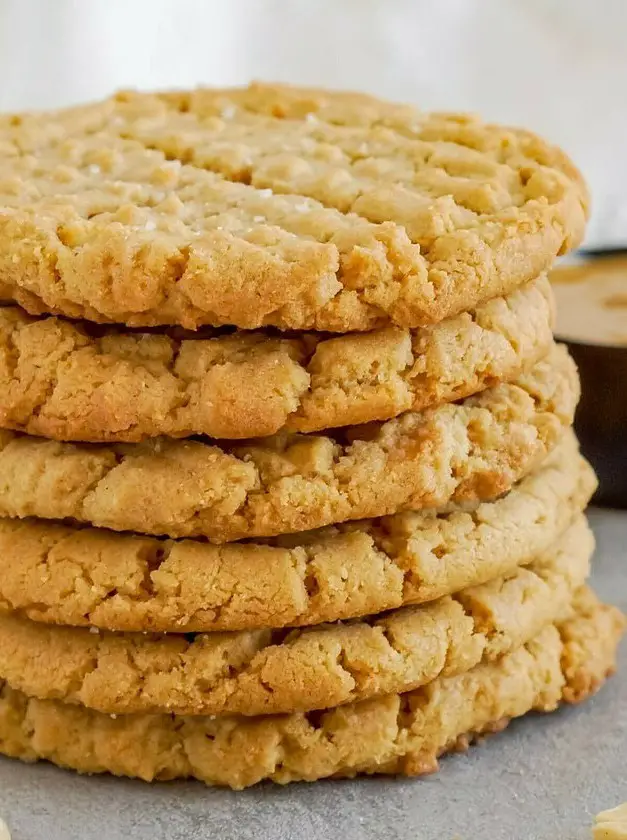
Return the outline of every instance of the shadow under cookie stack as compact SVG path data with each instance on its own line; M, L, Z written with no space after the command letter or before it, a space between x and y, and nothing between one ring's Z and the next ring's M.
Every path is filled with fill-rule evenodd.
M611 672L624 619L585 584L594 542L583 513L596 484L570 429L579 392L575 365L552 337L553 302L546 274L556 256L578 245L584 231L587 196L581 177L563 153L528 133L453 115L432 115L358 95L256 85L246 89L153 95L121 94L105 102L62 112L3 117L0 129L0 338L0 752L29 761L43 759L87 773L108 772L150 780L189 777L232 787L368 773L422 774L436 769L439 756L532 710L548 711L589 696Z

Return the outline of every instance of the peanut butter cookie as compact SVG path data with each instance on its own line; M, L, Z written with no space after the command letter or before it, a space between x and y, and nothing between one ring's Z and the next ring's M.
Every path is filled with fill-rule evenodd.
M550 354L514 383L497 385L458 404L448 404L419 413L410 412L385 423L351 427L336 437L287 433L246 443L217 447L201 441L158 438L138 444L67 444L0 431L0 516L69 519L117 530L178 537L201 536L218 543L304 531L334 523L458 503L473 503L496 498L537 466L563 437L571 423L580 388L574 364L563 347L555 346Z
M202 333L136 333L71 323L55 317L33 319L16 307L0 308L0 426L58 440L97 441L139 441L154 436L185 437L200 433L215 438L239 439L272 435L281 430L310 432L392 418L408 410L416 411L462 398L504 380L510 382L548 353L552 342L553 299L547 279L542 278L504 297L492 299L473 310L416 331L393 327L332 338L311 332L282 337L266 332Z
M570 433L545 462L498 501L441 514L431 511L401 514L268 541L217 546L189 540L161 540L91 528L75 528L43 521L0 519L0 609L12 611L39 622L99 627L110 630L176 632L253 629L308 625L374 614L405 605L424 603L513 572L520 566L541 558L587 504L596 486L593 471L578 454L575 437Z
M576 616L563 623L547 626L533 640L493 662L483 663L460 675L439 678L413 691L360 701L322 712L242 718L181 717L170 714L140 714L111 716L59 701L32 699L5 684L0 687L0 753L30 761L44 759L86 773L110 773L150 780L194 777L205 782L240 789L266 779L281 783L327 777L382 773L417 775L436 771L441 753L466 748L475 734L501 730L509 720L533 710L551 712L562 702L585 700L585 694L573 694L569 680L573 674L584 675L589 694L596 690L614 669L616 648L625 624L619 610L600 604L590 590L583 590L576 599Z
M406 607L369 620L288 631L262 629L254 631L157 636L102 633L80 628L53 627L6 614L0 615L0 677L29 696L78 703L105 713L172 712L179 714L240 714L248 716L328 708L360 699L413 689L440 676L461 673L484 660L493 660L529 641L546 625L570 616L574 594L586 581L594 542L582 516L544 557L506 578L499 578L422 606Z
M255 85L241 90L209 90L170 95L122 94L92 106L48 113L15 115L0 119L0 297L12 299L32 313L55 312L75 318L135 325L180 324L186 327L229 324L249 329L264 326L346 332L390 325L411 328L434 323L522 285L548 270L555 257L581 242L589 200L581 176L566 156L529 132L487 124L471 116L426 113L363 96L276 86Z

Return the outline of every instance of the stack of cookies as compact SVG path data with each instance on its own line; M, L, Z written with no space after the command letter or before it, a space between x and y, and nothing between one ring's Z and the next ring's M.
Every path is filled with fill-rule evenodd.
M594 541L582 513L596 484L570 429L578 397L577 370L552 337L553 303L545 273L556 257L581 241L586 215L586 188L564 154L530 134L454 115L429 115L359 95L256 85L246 89L151 95L122 94L97 105L60 112L6 117L0 123L0 334L0 752L27 760L43 758L80 771L165 779L188 777L239 788L267 779L283 782L370 773L421 774L435 769L439 757L533 709L547 711L590 695L611 671L624 620L585 585Z

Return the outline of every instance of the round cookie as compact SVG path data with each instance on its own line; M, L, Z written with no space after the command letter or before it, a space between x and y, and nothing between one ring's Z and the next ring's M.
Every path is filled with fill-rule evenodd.
M54 317L34 319L15 306L0 309L0 426L58 440L101 441L137 441L154 436L185 437L202 434L217 438L238 439L272 435L282 429L305 432L389 419L409 410L420 411L428 407L457 400L504 380L513 380L548 352L552 341L553 299L545 276L503 298L497 298L431 327L411 331L395 327L331 338L311 333L282 337L260 332L178 334L135 333L71 323Z
M523 479L506 496L468 511L407 513L259 543L218 546L191 541L166 541L90 528L79 529L43 521L0 519L0 607L40 622L100 627L108 630L169 632L232 630L309 625L374 614L405 605L428 602L467 587L512 574L519 566L541 558L587 504L597 484L592 470L578 454L575 436L570 432L538 470Z
M340 437L288 434L219 448L200 441L176 441L160 438L137 444L98 445L61 443L0 431L0 516L69 519L115 530L180 537L201 536L217 543L304 531L338 522L459 503L490 500L510 489L513 483L535 468L560 440L571 423L579 392L576 368L563 347L555 346L549 355L513 384L500 384L458 404L449 404L417 413L410 412L383 424L349 428Z
M597 689L614 669L616 648L625 623L620 612L600 604L588 589L576 599L577 615L566 623L546 627L534 640L493 662L482 664L460 675L439 678L415 691L358 702L327 711L245 719L145 714L111 716L56 701L31 699L5 685L0 688L0 753L30 761L43 759L87 773L107 772L150 780L194 777L205 782L240 789L268 778L279 783L365 773L394 773L418 775L438 769L438 756L449 750L467 746L474 734L503 728L508 719L532 710L551 711L562 702L578 702Z
M510 578L499 578L428 604L393 611L381 617L344 625L336 624L289 632L262 630L225 634L147 636L142 634L103 634L80 628L53 627L6 614L0 616L0 677L29 696L81 704L105 713L170 712L181 714L240 714L248 716L328 708L361 699L413 689L440 676L464 672L483 659L492 660L529 641L547 624L569 617L574 592L586 582L594 540L583 515L543 557L527 568L517 569Z
M507 292L547 271L556 256L578 245L583 235L589 197L580 174L564 154L527 131L486 124L470 116L426 113L367 97L278 86L254 86L239 90L208 90L174 95L124 94L85 108L0 119L0 203L0 297L14 300L32 313L55 312L75 318L140 326L177 323L189 328L229 324L249 329L262 326L347 332L393 324L407 329L431 324Z

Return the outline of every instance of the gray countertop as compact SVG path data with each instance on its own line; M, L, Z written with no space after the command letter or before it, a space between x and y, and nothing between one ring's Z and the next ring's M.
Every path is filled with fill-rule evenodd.
M230 840L444 840L581 840L590 836L588 827L595 813L627 799L627 646L624 642L621 652L622 671L589 703L548 716L536 716L513 723L508 730L467 753L443 759L440 773L421 780L368 779L275 787L268 785L237 793L208 789L197 783L147 784L105 777L80 777L44 764L28 766L0 758L0 814L10 826L13 840L195 840L206 838ZM627 610L627 512L593 510L590 517L599 541L592 579L600 595Z

